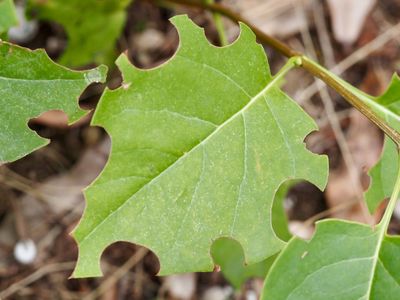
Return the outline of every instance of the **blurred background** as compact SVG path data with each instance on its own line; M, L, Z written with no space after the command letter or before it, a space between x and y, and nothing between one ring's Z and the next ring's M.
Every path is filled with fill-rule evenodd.
M69 234L79 221L85 205L81 190L97 177L106 162L111 144L102 128L89 126L91 114L68 128L65 115L58 111L50 111L29 122L30 128L52 141L49 145L13 163L0 166L0 299L197 299L212 300L235 299L258 300L265 275L274 258L251 266L243 266L243 257L240 246L232 241L217 241L212 250L214 261L222 267L211 273L186 274L163 277L156 277L159 266L157 258L147 250L128 243L116 243L107 248L102 258L103 278L89 279L69 279L77 257L77 246ZM166 1L93 0L89 1L32 0L16 1L19 25L8 32L8 40L31 49L45 48L51 58L71 68L81 69L104 63L110 68L107 84L91 85L81 96L80 105L87 110L94 109L105 86L113 89L121 84L121 75L112 63L120 53L127 52L133 64L141 68L152 68L165 62L172 56L178 45L178 35L168 19L177 14L187 14L199 25L203 27L210 42L219 45L219 38L211 14L203 10ZM282 40L296 50L302 51L351 83L371 95L378 95L384 91L393 73L400 70L400 0L225 0L219 2L242 15L252 24L269 34ZM367 214L363 205L363 192L369 185L368 169L375 164L382 151L383 133L335 93L326 88L303 70L298 69L288 74L284 88L316 121L320 129L306 138L307 146L312 152L329 155L330 177L327 189L323 193L307 182L296 182L282 189L279 202L288 219L288 228L283 234L288 238L293 234L308 239L312 235L315 221L324 218L333 217L373 224L382 214L383 206L372 216ZM279 70L286 58L264 44L273 73ZM223 17L223 24L230 43L236 38L239 30L237 25ZM391 222L390 233L400 233L400 206Z

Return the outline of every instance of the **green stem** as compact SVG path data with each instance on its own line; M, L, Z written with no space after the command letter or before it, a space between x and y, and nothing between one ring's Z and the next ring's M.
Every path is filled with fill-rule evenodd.
M228 45L228 41L225 31L222 19L220 14L216 12L214 12L212 13L213 17L215 26L219 36L221 46L225 46ZM205 0L207 4L213 4L214 2L214 0Z
M292 49L280 41L264 33L239 14L230 9L219 4L202 2L190 0L166 0L167 2L205 9L224 16L235 22L240 22L244 23L252 29L261 43L266 44L270 46L282 54L287 57L301 57L302 62L301 67L303 68L313 75L320 79L337 92L348 102L373 122L381 129L398 145L400 145L400 133L387 123L382 116L372 109L370 105L372 100L366 101L365 97L360 97L360 93L355 93L353 88L349 88L350 85L301 53Z

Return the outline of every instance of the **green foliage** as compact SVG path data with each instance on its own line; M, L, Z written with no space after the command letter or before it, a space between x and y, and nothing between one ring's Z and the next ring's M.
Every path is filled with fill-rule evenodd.
M240 289L242 285L250 278L265 278L269 269L276 258L276 255L271 256L265 260L261 261L261 262L249 265L245 265L242 247L235 240L224 238L222 239L217 239L212 246L212 255L216 264L219 265L224 276L232 285L236 289Z
M316 232L311 241L305 241L294 237L279 256L265 282L263 300L278 300L282 299L289 300L307 300L338 299L343 300L368 299L391 300L398 299L400 292L399 282L400 278L400 262L398 258L400 249L400 238L385 236L386 224L381 224L373 229L366 225L336 220L328 220L317 223Z
M394 74L388 88L385 92L385 93L375 99L375 101L392 112L399 116L400 114L400 79L398 75Z
M288 181L281 185L277 192L275 193L275 197L272 208L272 226L275 232L279 238L286 242L290 239L292 235L289 231L288 226L288 221L286 213L284 207L284 201L290 188L299 181L294 180L292 181Z
M386 231L400 190L400 181L394 182L400 163L396 144L387 138L381 159L371 171L371 185L365 195L369 209L372 213L383 200L393 194L382 222L373 228L366 225L336 220L326 220L318 223L315 235L309 242L290 236L282 204L289 183L297 179L307 180L323 189L327 179L327 158L310 153L304 146L304 138L317 127L311 118L279 88L279 84L287 72L293 67L307 61L322 78L327 77L355 95L358 100L392 129L400 133L400 78L394 74L390 86L382 96L375 98L363 93L303 56L290 60L275 76L271 75L264 51L249 28L242 24L239 39L231 45L221 48L209 44L202 30L183 15L172 19L180 35L180 44L175 56L162 66L149 70L141 70L131 65L124 54L116 61L124 79L121 88L104 92L93 118L93 125L103 126L112 137L112 150L108 163L100 176L86 191L87 207L80 223L73 234L79 246L79 258L73 277L101 276L99 260L104 248L117 241L127 241L146 246L159 257L162 275L181 272L210 271L219 264L226 278L237 288L250 277L267 275L262 299L397 299L400 294L400 251L400 237L387 236ZM78 97L91 82L105 82L106 66L79 72L66 69L52 62L43 50L33 51L0 41L0 162L13 161L48 143L27 127L28 120L48 110L64 110L72 123L86 113L78 107ZM92 63L109 62L114 58L115 44L124 27L129 0L78 1L43 0L29 0L30 10L40 19L56 22L63 26L68 37L68 45L59 62L76 67ZM18 22L12 0L0 0L0 35Z
M0 35L7 31L11 26L17 25L18 20L16 14L14 5L12 0L0 0Z
M399 161L398 160L398 152L396 144L393 141L386 137L383 152L380 161L370 170L371 182L369 189L365 194L365 198L370 211L374 212L377 207L385 198L389 197L393 189L395 183ZM386 111L386 119L393 128L400 127L400 78L395 73L387 90L380 96L372 99L378 104L382 111Z
M40 19L51 21L61 24L64 28L68 37L68 43L65 51L60 59L60 63L66 65L75 67L86 65L93 62L98 63L109 63L115 56L115 44L122 30L125 23L126 15L125 9L131 0L105 0L101 1L95 0L49 0L45 1L39 0L30 0L31 7Z
M241 24L241 36L230 46L219 48L209 44L202 29L196 26L185 15L173 19L180 36L180 46L173 58L161 67L149 70L141 70L132 66L124 54L116 61L124 77L122 87L114 91L107 90L100 101L92 123L103 126L112 137L112 151L108 162L100 177L86 190L87 206L83 217L74 234L79 246L79 258L73 277L100 276L99 260L104 248L116 241L123 240L143 245L155 252L161 262L160 274L211 270L215 267L210 254L211 243L221 237L232 238L241 244L247 264L252 264L263 260L279 251L286 243L277 237L271 223L271 211L275 194L281 184L290 179L303 178L323 189L327 179L327 158L310 153L303 143L304 136L316 129L315 123L302 109L279 89L279 80L293 65L293 60L275 77L271 76L263 48L255 42L255 36L247 26Z
M77 120L86 113L80 109L78 103L79 96L90 83L104 81L107 68L103 66L92 70L79 72L69 70L52 62L43 50L31 51L27 49L4 42L0 42L0 158L0 162L9 162L17 159L48 143L46 139L41 138L27 126L28 120L50 110L63 110L69 117L70 123Z
M398 168L399 160L397 147L395 143L386 136L383 151L381 157L379 161L369 172L371 179L371 183L369 188L365 194L365 199L369 209L372 214L383 200L391 195L395 182Z

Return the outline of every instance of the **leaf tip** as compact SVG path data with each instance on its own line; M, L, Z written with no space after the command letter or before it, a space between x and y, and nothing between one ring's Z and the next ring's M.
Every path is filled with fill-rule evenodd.
M179 36L179 43L181 49L183 44L189 45L194 44L194 45L199 43L206 42L208 43L207 39L205 38L204 29L196 24L185 14L179 15L170 18L170 22L173 24L177 31Z
M122 75L124 82L127 80L128 80L128 74L132 73L132 71L140 71L138 72L142 71L136 67L129 59L128 54L125 52L119 56L115 62L116 65L122 74Z
M170 22L176 27L178 28L180 27L184 27L190 25L188 26L193 26L193 25L197 27L198 26L194 24L188 16L187 14L180 14L182 15L177 15L170 18Z
M91 246L85 247L84 240L79 240L76 234L76 227L73 232L70 233L70 235L78 246L78 256L76 264L74 269L72 273L69 278L71 279L82 278L95 277L99 277L104 276L100 266L101 255L104 250L102 247Z
M255 34L249 26L249 25L246 24L242 22L239 22L240 32L240 37L242 37L244 35L249 38L251 38L252 41L256 40L256 36Z

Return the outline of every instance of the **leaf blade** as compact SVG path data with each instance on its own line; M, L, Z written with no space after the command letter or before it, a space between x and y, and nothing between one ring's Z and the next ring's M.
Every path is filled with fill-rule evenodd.
M78 107L78 98L84 88L93 82L103 82L105 79L106 67L102 66L93 70L79 72L69 70L52 62L43 50L32 51L6 42L0 42L0 101L1 105L0 116L2 121L0 125L0 162L6 162L13 161L47 144L47 140L40 137L28 128L27 123L29 119L39 116L43 112L51 110L63 110L69 117L71 124L86 113Z
M316 129L316 125L296 104L280 91L270 73L263 49L256 43L254 34L245 26L241 25L241 34L237 41L228 47L217 48L209 44L202 30L183 15L172 19L180 34L180 46L172 59L160 67L149 70L139 70L132 66L124 55L116 61L125 78L122 87L105 93L95 114L94 123L103 126L112 137L113 147L109 162L101 175L86 192L87 206L84 217L74 233L80 250L74 277L95 276L101 275L98 261L103 249L112 242L119 240L129 241L146 246L156 253L161 263L160 274L195 271L211 271L214 266L209 252L213 241L221 237L232 237L242 244L247 264L257 262L276 253L284 244L275 234L271 224L270 212L275 194L282 182L292 178L304 178L323 188L326 182L327 160L306 150L303 143L304 136ZM104 201L104 192L113 197L113 201ZM279 160L275 159L276 153L288 153ZM124 167L128 163L129 171Z

